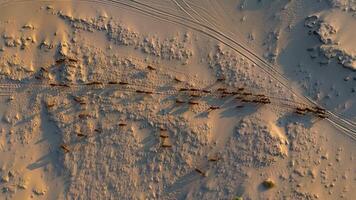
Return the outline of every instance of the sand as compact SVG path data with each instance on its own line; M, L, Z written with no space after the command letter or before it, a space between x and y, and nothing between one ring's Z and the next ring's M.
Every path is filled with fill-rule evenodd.
M287 1L241 0L216 1L212 0L166 0L118 0L108 1L84 0L49 1L1 0L0 8L0 199L131 199L252 199L352 199L356 194L355 158L356 146L356 54L354 34L356 27L356 6L353 0L291 0Z

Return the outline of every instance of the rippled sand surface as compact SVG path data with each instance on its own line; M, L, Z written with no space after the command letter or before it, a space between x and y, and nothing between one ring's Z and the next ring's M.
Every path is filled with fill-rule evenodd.
M286 1L250 0L74 0L54 1L0 0L0 200L41 199L45 200L132 199L202 199L261 200L288 199L292 200L339 199L352 200L356 194L356 101L356 17L356 5L353 0L290 0Z

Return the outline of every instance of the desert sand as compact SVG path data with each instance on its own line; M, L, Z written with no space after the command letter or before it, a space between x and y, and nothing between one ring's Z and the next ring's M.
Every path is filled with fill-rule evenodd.
M134 199L141 200L152 199L263 200L286 199L291 200L338 199L353 200L356 195L356 34L356 4L354 0L162 0L0 0L0 200L12 200L37 199L41 200Z

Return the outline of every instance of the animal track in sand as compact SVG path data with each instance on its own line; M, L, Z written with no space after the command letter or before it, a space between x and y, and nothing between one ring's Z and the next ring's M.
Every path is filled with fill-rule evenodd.
M59 199L231 199L237 196L245 199L282 198L302 199L333 198L352 196L352 191L343 188L353 184L352 176L353 144L333 129L331 123L343 130L350 138L355 139L355 123L328 110L295 89L286 74L280 72L278 56L285 40L283 28L278 27L278 40L273 40L277 35L266 34L253 31L253 41L266 41L268 51L276 53L273 58L276 65L267 62L238 38L227 32L236 25L222 20L219 26L215 23L223 18L224 13L216 14L227 5L218 5L213 9L202 2L179 0L161 3L134 1L96 1L87 0L74 2L34 2L30 5L27 1L3 2L2 6L14 11L24 9L33 10L33 14L22 17L5 12L0 15L0 77L0 118L0 157L0 174L3 180L0 184L5 198L12 199L30 198ZM268 5L281 6L282 2L256 2L256 12L250 12L251 4L240 2L239 12L244 10L244 24L256 13L268 11ZM273 180L273 187L267 190L262 187L267 180ZM342 145L346 146L344 151L335 151ZM211 20L206 11L217 20Z

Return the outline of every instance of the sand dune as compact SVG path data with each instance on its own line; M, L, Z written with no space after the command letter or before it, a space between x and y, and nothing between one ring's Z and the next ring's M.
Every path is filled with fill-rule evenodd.
M355 196L356 84L355 40L353 34L356 28L355 11L356 6L353 0L272 1L258 0L216 1L188 0L77 0L53 1L1 0L0 8L0 199L252 199L351 199Z

